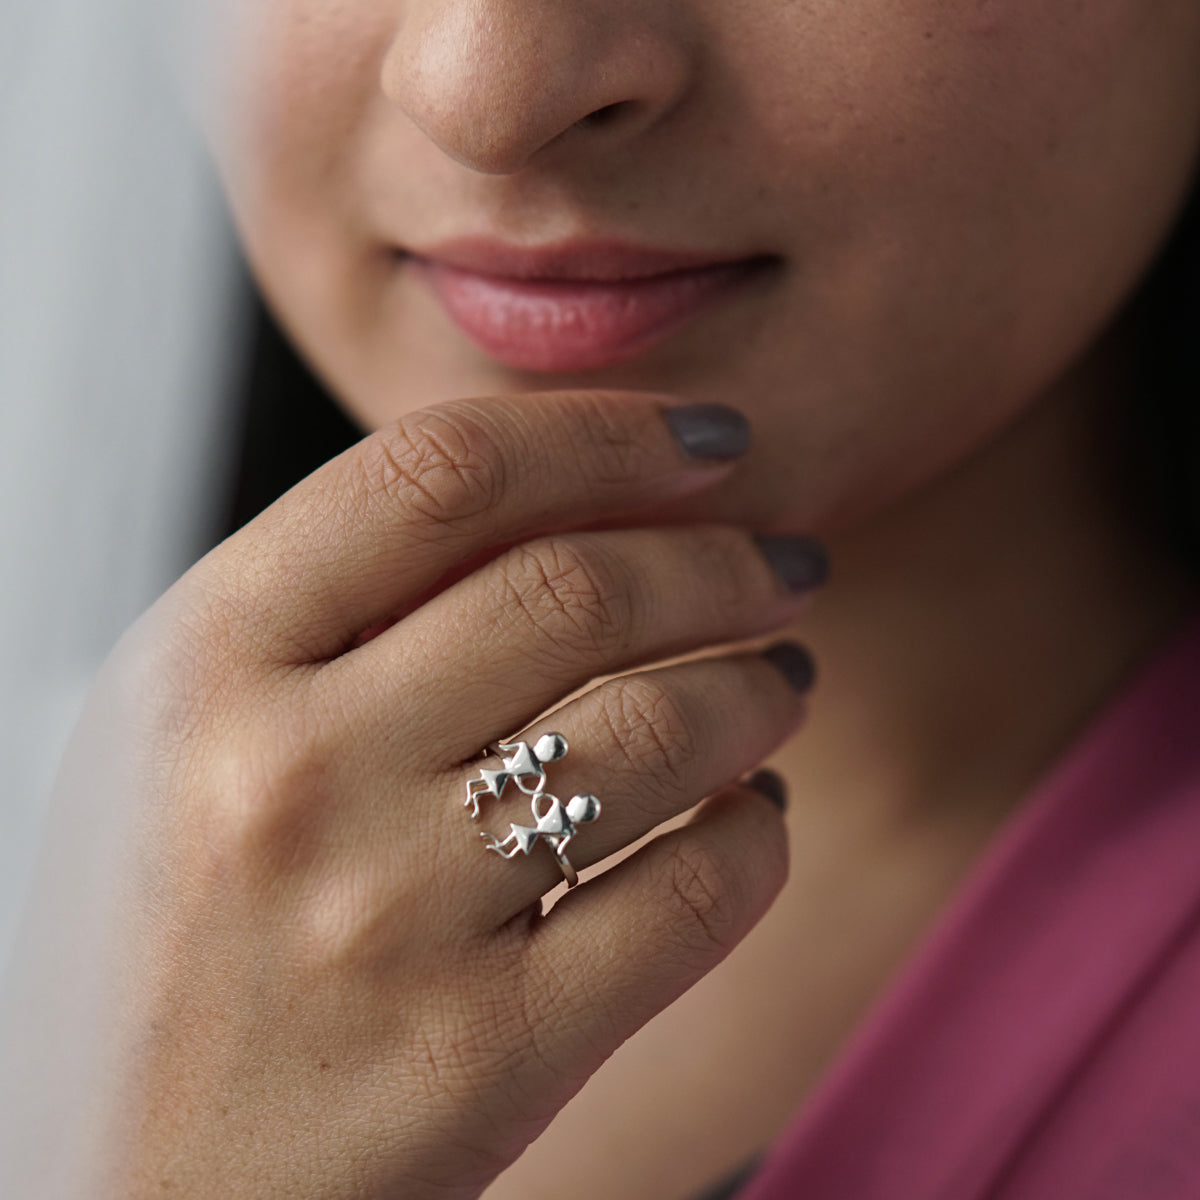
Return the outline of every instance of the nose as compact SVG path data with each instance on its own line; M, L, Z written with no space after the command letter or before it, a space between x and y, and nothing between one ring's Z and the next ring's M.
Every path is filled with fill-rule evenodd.
M683 36L671 26L670 5L622 0L409 0L380 72L382 89L447 155L476 171L491 174L515 173L553 146L586 141L591 151L617 148L662 119L687 91L690 70Z

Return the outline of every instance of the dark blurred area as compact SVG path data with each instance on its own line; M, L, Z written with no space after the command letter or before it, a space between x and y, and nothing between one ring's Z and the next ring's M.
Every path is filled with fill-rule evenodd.
M243 374L239 410L242 414L235 487L228 502L222 537L234 532L324 462L362 438L365 433L352 423L301 359L251 283L252 296L248 317L252 321L247 365Z
M1149 272L1135 302L1144 306L1145 334L1141 347L1142 394L1134 400L1133 423L1147 464L1143 474L1151 513L1166 524L1167 535L1200 577L1200 177L1166 247Z

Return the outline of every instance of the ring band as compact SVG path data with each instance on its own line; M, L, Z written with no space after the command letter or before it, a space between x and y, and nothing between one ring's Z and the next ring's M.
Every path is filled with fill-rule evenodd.
M522 741L495 744L493 757L501 757L502 765L497 769L481 767L477 776L467 782L464 806L470 808L473 820L479 817L481 799L489 796L499 801L510 781L530 799L533 825L510 824L509 833L502 840L489 832L480 832L486 848L505 858L513 858L518 852L528 855L538 841L544 842L553 852L569 888L577 884L579 875L565 854L580 825L597 820L601 811L600 801L592 794L576 794L566 804L546 790L546 764L565 757L568 747L566 738L557 733L548 733L532 744ZM488 746L484 753L492 752L493 747Z

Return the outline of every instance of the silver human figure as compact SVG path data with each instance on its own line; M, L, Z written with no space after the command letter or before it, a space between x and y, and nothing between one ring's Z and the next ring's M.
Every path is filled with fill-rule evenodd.
M470 808L472 819L478 819L480 811L480 799L489 795L499 800L510 779L526 795L535 795L543 791L546 781L545 764L562 758L567 754L568 744L564 736L555 732L543 735L532 747L528 742L498 743L498 749L503 756L501 769L481 768L479 776L469 781L464 806Z
M578 881L578 875L566 856L566 850L580 825L595 820L600 814L601 804L593 794L576 794L564 806L558 798L543 791L535 794L531 802L532 814L537 824L532 827L511 824L508 836L502 840L487 832L480 832L487 848L506 858L512 858L519 852L528 855L538 840L544 841L553 851L570 888ZM542 800L549 801L549 806L543 810L539 806Z

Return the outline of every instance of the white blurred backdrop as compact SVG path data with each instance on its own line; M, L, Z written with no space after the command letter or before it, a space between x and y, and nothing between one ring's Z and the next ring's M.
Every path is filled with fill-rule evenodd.
M21 902L30 883L39 827L59 756L93 675L117 637L211 542L234 464L233 411L243 356L243 292L230 230L201 142L182 101L181 73L202 69L188 57L215 42L197 22L216 18L214 0L0 0L0 967L10 952Z

